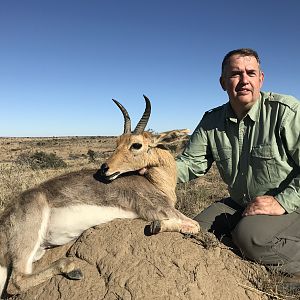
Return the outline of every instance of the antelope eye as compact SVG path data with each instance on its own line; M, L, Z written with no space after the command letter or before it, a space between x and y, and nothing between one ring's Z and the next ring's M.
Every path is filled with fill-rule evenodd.
M134 143L131 145L131 149L139 150L142 146L142 144L140 143Z

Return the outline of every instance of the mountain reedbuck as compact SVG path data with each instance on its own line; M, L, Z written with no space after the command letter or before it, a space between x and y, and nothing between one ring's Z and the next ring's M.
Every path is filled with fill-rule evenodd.
M39 260L47 248L64 244L75 239L85 230L93 226L111 221L117 218L141 218L150 222L150 233L154 234L165 231L175 231L185 233L196 233L199 229L198 223L187 217L174 208L176 197L175 191L176 183L176 167L174 159L164 145L187 134L187 130L175 130L155 135L144 131L150 115L151 107L149 99L144 96L146 101L146 110L135 128L131 133L131 120L126 110L118 101L114 101L123 113L124 119L124 132L117 140L117 147L109 159L102 165L100 170L84 170L60 176L41 184L37 187L24 192L8 205L0 218L0 293L16 294L41 283L55 275L62 274L71 279L80 279L82 275L81 271L77 269L73 258L62 258L55 262L46 269L36 273L32 272L33 262Z

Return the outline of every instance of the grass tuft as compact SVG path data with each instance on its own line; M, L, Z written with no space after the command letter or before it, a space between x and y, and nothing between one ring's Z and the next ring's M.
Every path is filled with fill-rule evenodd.
M38 151L32 154L28 153L21 153L18 157L16 161L17 164L23 165L31 167L31 169L35 170L42 169L52 169L65 168L68 166L67 165L62 158L58 157L55 153L47 153L42 151Z

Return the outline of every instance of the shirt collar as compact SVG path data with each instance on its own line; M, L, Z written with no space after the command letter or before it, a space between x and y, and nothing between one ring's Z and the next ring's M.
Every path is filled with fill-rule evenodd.
M262 99L262 95L261 92L258 100L257 100L251 108L250 110L245 117L249 116L249 118L255 122L256 122L259 120L260 110L260 104ZM225 116L226 120L229 120L235 123L238 123L238 120L231 106L229 100L225 105Z
M238 120L235 113L232 108L229 101L225 104L225 119L228 120L229 120L235 123L238 123Z
M262 96L260 92L260 96L259 98L254 104L251 108L249 112L247 114L250 118L252 120L255 122L257 122L259 120L260 110L261 105L260 105L262 98Z

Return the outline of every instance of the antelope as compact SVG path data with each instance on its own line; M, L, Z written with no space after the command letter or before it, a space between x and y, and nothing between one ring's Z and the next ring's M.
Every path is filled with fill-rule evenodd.
M124 133L118 137L116 149L99 170L84 170L63 175L47 181L32 189L25 191L7 206L0 218L0 295L10 295L20 293L49 279L53 276L60 274L70 279L81 279L83 275L73 259L69 257L61 258L42 271L33 272L33 263L41 258L48 248L65 244L78 238L82 232L91 227L119 218L141 218L149 222L150 234L156 234L160 232L173 231L184 233L197 233L199 229L199 224L175 209L176 196L175 192L176 182L176 166L174 158L164 145L187 134L187 130L174 130L155 135L145 130L151 111L151 102L145 95L146 108L135 129L131 132L131 123L129 115L125 108L117 101L113 100L122 112L124 119Z

